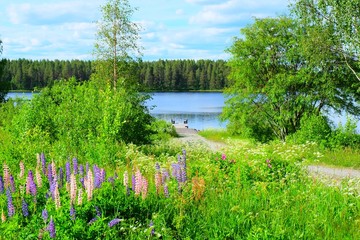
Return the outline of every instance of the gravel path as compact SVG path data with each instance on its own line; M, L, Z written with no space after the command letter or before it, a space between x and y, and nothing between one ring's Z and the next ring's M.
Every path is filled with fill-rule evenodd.
M312 176L324 178L328 180L334 180L339 181L343 179L349 178L353 179L360 180L360 170L357 170L349 168L336 168L324 166L316 165L310 165L306 168ZM214 151L219 151L226 146L224 143L220 143L211 141L206 139L199 135L197 130L183 127L175 126L177 132L179 136L178 140L184 142L194 142L203 144L207 146L210 150Z

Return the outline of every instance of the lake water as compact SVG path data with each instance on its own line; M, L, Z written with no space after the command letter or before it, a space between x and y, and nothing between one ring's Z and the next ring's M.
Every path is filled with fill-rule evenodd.
M147 106L149 106L151 115L155 116L155 117L169 121L173 120L177 123L183 123L184 120L188 120L189 128L194 128L200 130L208 128L226 128L226 123L219 121L218 117L222 111L224 104L225 98L222 93L214 92L161 92L152 94L153 99L147 102ZM339 123L344 124L346 121L346 114L344 113L339 115L331 112L330 117L336 127ZM11 92L6 96L11 98L18 97L23 97L31 100L33 93L15 93ZM360 133L360 122L357 123L357 132Z

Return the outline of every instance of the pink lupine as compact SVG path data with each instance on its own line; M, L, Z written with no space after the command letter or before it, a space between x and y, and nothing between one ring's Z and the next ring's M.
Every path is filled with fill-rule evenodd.
M74 173L71 173L70 180L70 199L72 203L74 203L76 198L77 185L76 184L76 178Z
M142 176L140 170L138 169L135 173L135 195L139 195L141 193L142 185Z
M10 170L6 163L4 163L3 166L4 184L6 190L10 185Z
M3 210L2 209L1 219L3 223L6 221L6 217Z
M20 170L19 177L21 180L24 176L25 172L25 166L23 162L21 161L20 160L19 166Z
M144 200L147 196L148 190L148 182L146 178L144 177L142 177L142 182L141 191L142 197Z
M51 166L52 178L55 179L56 178L57 179L56 165L55 165L54 161L51 162Z
M83 197L83 193L82 188L79 188L78 191L78 196L77 203L78 205L82 205Z
M55 203L56 210L57 208L58 210L61 206L60 197L59 189L58 188L58 184L56 180L54 182L55 185L53 195Z
M88 200L90 201L92 198L94 186L94 182L93 175L92 171L89 169L87 173L87 176L84 181L85 182L87 197Z
M38 167L37 167L35 171L36 171L35 173L37 185L40 189L42 186L42 178L41 173Z
M162 183L162 177L160 172L156 172L155 175L155 185L157 194L161 193L160 192L160 190Z

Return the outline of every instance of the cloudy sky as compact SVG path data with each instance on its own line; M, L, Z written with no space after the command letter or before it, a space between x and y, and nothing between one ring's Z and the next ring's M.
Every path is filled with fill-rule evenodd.
M143 29L140 34L142 39L140 44L143 48L143 60L174 59L225 59L229 56L223 51L231 45L233 37L239 36L239 30L252 22L254 17L272 17L287 12L288 0L129 0L131 5L138 8L132 20L142 25ZM93 23L101 18L100 7L107 1L103 0L49 0L45 1L37 0L0 0L0 38L3 42L4 51L1 57L11 59L25 58L30 59L92 59L92 52L95 39L96 25Z

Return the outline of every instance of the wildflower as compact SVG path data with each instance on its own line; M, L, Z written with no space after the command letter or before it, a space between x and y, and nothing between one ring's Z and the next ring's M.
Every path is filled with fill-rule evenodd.
M93 175L90 169L88 170L90 171L88 171L86 179L84 181L86 189L87 195L88 200L91 200L92 198L93 191L94 187Z
M116 219L111 220L108 224L108 225L110 228L114 226L120 222L124 220L122 219L114 218Z
M78 174L78 159L77 158L73 158L73 172L74 174Z
M2 176L0 176L0 193L3 193L4 191L4 185Z
M73 204L75 202L77 187L76 182L76 178L74 173L72 173L70 177L70 199Z
M84 177L81 177L79 180L83 188L85 188Z
M226 160L226 155L223 153L221 156L222 161L223 160Z
M52 179L56 179L55 178L57 179L56 166L53 160L51 163L51 169Z
M6 163L3 164L3 168L4 184L5 188L8 188L10 185L10 170Z
M162 185L162 177L160 172L156 172L155 175L155 185L157 194L159 194L161 185Z
M29 170L28 173L28 175L26 183L26 193L28 194L32 194L30 195L36 196L37 191L35 181L34 183L33 175L31 170Z
M21 161L20 160L19 166L20 170L19 177L20 179L23 178L25 171L25 167L23 162Z
M168 171L164 168L162 170L162 183L166 182L165 181L170 179L170 176Z
M157 172L160 171L160 165L157 161L155 164L155 168Z
M10 173L10 187L12 192L15 192L16 188L15 190L15 182L13 177Z
M6 217L3 210L2 209L1 219L3 223L6 221Z
M50 222L47 228L48 231L50 235L50 238L54 238L56 237L56 233L55 224L52 218L51 218Z
M24 217L27 217L29 214L28 209L28 205L24 199L22 199L22 212Z
M8 216L11 217L15 214L15 210L12 199L12 196L9 188L7 188L6 193L7 197L7 201L8 205L7 203L8 211Z
M47 176L49 184L51 184L53 181L52 170L52 166L50 162L47 167Z
M58 178L58 183L60 188L63 187L64 175L63 168L61 167L60 166L58 176L57 180Z
M95 217L88 222L88 225L90 225L99 219L98 218L97 216Z
M48 220L48 212L45 208L43 211L42 209L42 217L45 222Z
M80 205L82 204L83 194L82 188L79 188L78 191L78 199L77 204Z
M164 193L165 197L169 198L167 197L169 197L169 192L167 184L165 182L164 187Z
M41 153L40 158L41 161L43 174L46 175L46 161L44 153Z
M139 195L141 193L142 185L142 176L140 170L138 169L135 173L135 195Z
M132 190L135 191L136 181L135 175L133 173L132 175Z
M151 220L149 224L149 228L151 229L150 235L153 236L154 236L155 232L154 225L153 221Z
M79 165L79 174L83 176L84 174L84 166L83 165Z
M96 214L98 217L101 217L102 214L99 208L97 207L99 206L95 206Z
M145 199L147 195L148 191L148 182L143 176L142 179L142 183L141 188L142 198Z
M66 162L65 168L66 172L66 182L70 183L68 182L70 182L70 177L71 171L70 166L70 162Z
M100 169L96 166L98 165L94 165L93 167L94 175L94 187L96 188L100 188L101 184L101 176Z
M58 184L56 180L55 179L54 184L55 184L53 196L55 203L56 210L57 208L58 210L61 206L60 197L59 189L58 188Z
M70 207L70 216L71 220L75 220L75 218L76 212L74 207L72 203Z
M35 171L36 180L38 187L41 188L42 186L42 179L41 174L38 168L37 167Z
M127 190L129 183L129 178L128 173L126 170L123 175L123 183Z

